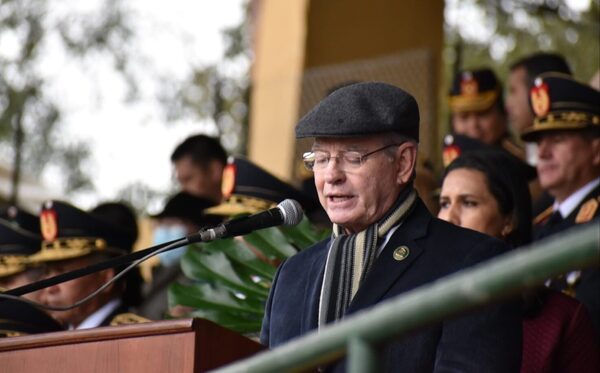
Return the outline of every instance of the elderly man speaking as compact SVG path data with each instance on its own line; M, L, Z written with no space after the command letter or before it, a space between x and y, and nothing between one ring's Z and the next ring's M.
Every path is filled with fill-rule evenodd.
M413 187L419 130L419 111L415 99L405 91L387 84L370 82L350 85L333 92L301 119L296 128L296 138L314 137L312 151L304 154L304 163L313 172L320 201L333 224L333 236L301 252L280 265L273 284L267 305L261 335L261 343L273 347L364 309L506 251L504 244L493 238L443 222L430 214ZM521 353L521 321L518 301L494 306L428 327L399 341L388 344L381 351L381 371L426 372L514 372L519 370ZM344 371L344 362L339 362L328 369Z

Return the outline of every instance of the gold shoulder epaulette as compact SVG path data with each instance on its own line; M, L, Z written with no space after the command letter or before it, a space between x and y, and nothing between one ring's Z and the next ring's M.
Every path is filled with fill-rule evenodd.
M504 138L501 143L501 146L507 151L516 157L522 160L526 160L526 153L524 149L515 143L512 139L508 138Z
M111 320L110 325L111 326L130 324L133 324L149 322L152 321L148 319L133 313L123 313L117 315Z
M591 220L594 216L598 208L599 204L600 196L598 197L588 199L585 203L583 203L579 209L575 219L575 223L578 224L585 223Z
M551 206L536 216L533 220L533 224L536 225L540 224L546 220L552 215L553 211L553 206Z
M23 333L11 330L0 330L0 338L14 337L19 336L26 335L26 333Z

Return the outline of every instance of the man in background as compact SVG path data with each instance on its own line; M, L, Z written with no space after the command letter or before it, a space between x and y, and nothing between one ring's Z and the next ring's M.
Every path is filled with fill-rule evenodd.
M67 203L59 201L47 201L43 206L40 215L41 230L43 239L42 250L37 254L33 255L32 259L44 261L47 267L46 276L51 277L98 263L113 257L125 254L133 241L129 228L105 221L106 215L102 218L79 209ZM146 320L129 312L129 298L125 298L126 290L126 281L115 281L90 300L76 307L62 311L51 311L52 316L71 329L84 329L118 324L142 322ZM54 307L65 307L70 306L83 299L114 279L118 269L110 268L42 289L42 303Z
M571 75L571 70L566 61L561 55L554 53L550 53L540 52L520 58L510 65L510 70L507 83L506 102L506 109L511 127L519 135L532 126L534 121L535 116L529 104L529 93L534 84L535 78L542 73L551 72L558 72Z
M536 117L533 126L525 131L522 136L522 140L537 143L538 155L537 171L541 187L554 199L552 205L534 219L534 238L538 240L564 231L576 225L585 224L599 224L600 206L600 92L583 83L578 82L566 75L554 73L546 73L537 78L531 92L531 104ZM550 286L575 297L587 306L597 329L600 334L600 271L597 267L588 269L572 271L557 279L551 281Z
M227 154L217 139L201 134L189 137L176 147L171 156L171 161L175 170L175 175L178 181L181 186L182 190L195 196L207 199L216 204L220 203L222 199L221 186L222 173L227 163Z

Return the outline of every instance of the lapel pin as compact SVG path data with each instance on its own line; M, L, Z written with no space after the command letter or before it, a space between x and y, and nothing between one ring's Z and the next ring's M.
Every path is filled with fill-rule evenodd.
M394 260L399 261L401 261L407 258L410 252L409 248L408 247L403 245L399 247L394 250L393 255Z

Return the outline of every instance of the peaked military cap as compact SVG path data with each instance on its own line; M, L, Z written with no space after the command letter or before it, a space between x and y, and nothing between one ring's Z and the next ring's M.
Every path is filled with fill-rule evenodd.
M25 302L14 299L0 299L0 337L8 337L31 334L51 332L65 330L60 324L46 313Z
M504 157L495 157L495 159L508 161L508 165L511 166L514 171L519 173L524 178L529 181L534 180L537 176L537 171L535 167L529 165L502 147L492 146L466 136L457 134L450 134L445 136L443 148L443 166L447 168L452 161L462 155L472 153L496 152L504 154Z
M7 221L0 219L0 278L6 277L15 274L19 273L25 270L29 262L28 256L37 252L40 250L42 240L40 236L20 228Z
M451 162L462 154L467 152L485 149L487 148L486 144L477 140L464 135L454 134L449 134L444 137L443 152L443 164L446 168Z
M304 195L297 189L291 185L279 179L267 171L248 160L241 157L230 157L228 163L223 172L222 185L222 191L223 195L226 200L222 204L206 210L207 213L232 216L233 215L244 213L253 213L271 208L286 199L290 198L296 200L305 208L309 208L310 203Z
M215 203L204 198L194 196L186 192L180 192L169 198L165 206L161 212L151 217L156 218L174 218L185 219L190 221L199 227L210 226L220 223L222 219L216 216L205 213L205 210L215 205Z
M336 90L324 99L299 121L295 129L297 138L314 137L349 137L362 136L387 132L396 132L417 141L419 140L419 111L417 102L412 95L401 89L389 84L378 82L365 82L345 86Z
M525 141L535 141L540 134L548 131L565 130L581 130L594 128L600 131L600 91L578 81L567 75L556 73L546 73L537 77L530 92L530 105L535 114L534 125L522 133L521 138Z
M38 235L40 234L40 225L38 216L30 213L17 206L10 206L1 210L0 211L0 219L3 219L20 228L28 231Z
M494 72L489 69L485 68L483 69L469 70L461 71L455 75L450 93L449 105L452 112L479 111L483 111L489 109L501 96L501 86Z
M110 255L121 255L126 253L125 248L131 240L128 234L115 225L111 224L65 202L52 200L44 203L40 215L40 220L43 243L41 252L32 256L30 260L51 261L70 259L80 257L96 252L104 252Z

